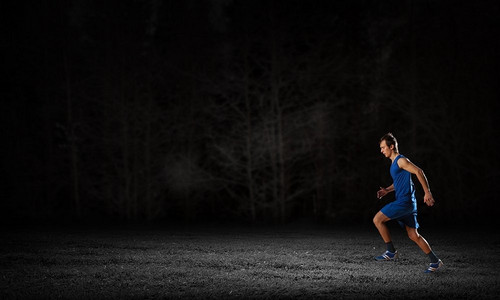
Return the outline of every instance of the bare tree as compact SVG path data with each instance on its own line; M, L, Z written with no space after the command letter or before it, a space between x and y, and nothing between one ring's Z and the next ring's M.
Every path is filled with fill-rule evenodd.
M212 133L212 146L214 162L221 170L215 175L220 181L225 192L237 203L237 212L254 220L257 215L266 214L279 222L285 222L293 210L302 205L306 201L311 201L316 190L322 204L320 210L326 208L328 191L326 180L333 173L328 169L332 164L323 164L332 153L325 153L332 147L328 132L332 127L329 120L333 109L345 101L335 97L336 90L346 83L341 80L329 88L323 89L335 78L342 79L338 72L342 67L343 61L339 57L325 58L322 39L304 40L307 50L299 54L295 48L286 49L285 42L276 35L265 41L246 39L233 54L231 66L222 73L222 79L211 81L212 104L211 109L216 121ZM313 165L318 168L315 172ZM321 161L317 161L318 154Z

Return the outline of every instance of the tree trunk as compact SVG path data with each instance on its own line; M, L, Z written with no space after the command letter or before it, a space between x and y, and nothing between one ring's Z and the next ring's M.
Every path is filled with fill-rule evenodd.
M275 167L276 191L276 197L279 220L280 223L284 223L286 218L286 195L285 191L286 187L284 150L283 121L282 108L280 104L280 66L279 66L276 40L273 35L271 42L271 105L273 113L275 127L274 129L273 140L275 147L273 147L276 152L276 160L274 163Z
M143 148L144 160L144 178L146 186L145 185L145 189L146 219L152 219L154 215L153 208L152 185L152 176L151 153L152 149L151 126L151 122L152 118L151 114L153 114L152 109L152 92L150 88L150 81L149 84L149 93L147 97L147 110L146 115L148 116L145 121L147 122L145 131L144 150Z
M121 135L121 150L123 185L123 196L121 200L121 207L122 215L129 219L131 218L131 213L130 209L131 203L131 173L129 161L130 153L130 149L129 128L127 107L124 95L125 93L123 85L122 87L121 85L120 90L119 106L122 105L122 106L118 108L120 111Z
M254 224L256 220L256 205L254 188L253 167L252 135L253 134L252 125L252 120L249 90L249 76L248 55L245 50L244 65L244 93L246 113L246 125L247 129L246 136L246 154L247 158L246 169L247 184L249 197L249 201L251 220Z
M410 149L415 155L418 151L417 137L418 131L418 110L417 98L418 80L417 57L416 28L416 15L414 1L410 0L409 2L410 26L410 43L411 54L410 69L410 77L409 75L410 83L409 111L410 125Z
M71 83L71 76L70 72L68 55L66 52L64 55L64 59L66 83L66 111L68 138L69 146L70 174L72 190L72 200L74 208L74 212L77 218L81 218L81 205L80 201L79 180L78 150L76 141L75 128L75 124L73 108L73 103Z

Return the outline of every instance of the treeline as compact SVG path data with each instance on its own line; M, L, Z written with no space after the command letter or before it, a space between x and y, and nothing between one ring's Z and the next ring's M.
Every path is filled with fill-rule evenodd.
M389 164L379 153L378 138L390 130L399 138L401 151L425 170L438 204L433 210L422 209L423 218L455 221L467 218L471 211L488 213L496 172L482 172L489 167L488 155L495 155L496 143L489 138L497 134L491 107L493 79L478 74L490 69L479 56L494 58L486 38L477 37L468 25L477 19L457 20L462 12L460 7L445 15L445 4L422 5L419 1L403 3L319 2L313 6L302 1L264 2L216 1L187 2L149 1L123 3L79 1L68 3L37 3L38 7L17 7L26 13L24 19L9 21L18 24L20 38L13 38L8 46L16 59L7 64L12 73L12 85L6 94L11 100L3 111L7 142L4 164L8 170L3 208L5 216L44 218L70 218L111 217L127 220L230 220L284 223L305 217L323 222L368 221L383 204L373 196L380 185L390 185ZM484 19L480 25L487 27L494 17ZM482 45L458 47L461 42ZM481 143L480 152L470 150Z

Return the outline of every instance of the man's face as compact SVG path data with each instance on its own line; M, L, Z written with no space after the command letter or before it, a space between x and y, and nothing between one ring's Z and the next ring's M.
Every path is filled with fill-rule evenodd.
M391 156L393 149L388 147L386 142L384 139L380 144L381 153L386 157L389 158Z

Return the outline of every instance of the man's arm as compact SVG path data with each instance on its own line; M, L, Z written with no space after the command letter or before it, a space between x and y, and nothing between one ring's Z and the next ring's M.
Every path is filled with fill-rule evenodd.
M406 158L403 158L398 160L398 166L403 169L411 173L416 175L423 189L425 194L424 197L424 202L429 206L433 206L435 202L431 193L428 181L422 169L421 169L411 162Z

